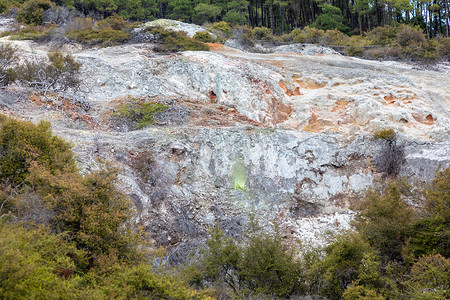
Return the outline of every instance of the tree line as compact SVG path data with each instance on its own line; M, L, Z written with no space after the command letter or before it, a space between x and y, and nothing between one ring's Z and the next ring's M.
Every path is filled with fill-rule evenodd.
M132 20L145 20L155 18L168 18L193 23L198 23L224 21L234 24L247 25L254 27L268 27L275 33L282 34L296 28L300 28L310 25L320 23L322 27L334 26L334 20L338 20L342 29L347 33L360 33L379 26L390 25L394 23L404 23L419 26L426 31L429 37L444 35L448 37L449 31L449 0L333 0L329 1L321 0L235 0L231 1L223 0L54 0L58 4L74 7L85 14L97 14L107 17L115 13ZM331 27L319 29L336 29Z

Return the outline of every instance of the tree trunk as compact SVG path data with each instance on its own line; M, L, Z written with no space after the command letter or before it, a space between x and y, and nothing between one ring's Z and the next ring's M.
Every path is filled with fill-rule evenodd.
M272 34L274 34L274 20L273 5L273 1L271 1L269 5L269 12L270 22L270 26Z

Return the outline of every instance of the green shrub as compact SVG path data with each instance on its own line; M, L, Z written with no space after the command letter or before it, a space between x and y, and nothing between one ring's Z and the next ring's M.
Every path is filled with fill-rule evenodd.
M379 253L385 260L402 260L402 248L407 242L413 218L413 210L401 197L397 184L388 184L383 192L379 193L372 191L368 192L366 197L359 207L360 213L355 220L354 225L363 238L367 240Z
M70 31L68 34L68 37L76 40L77 42L87 44L89 45L100 44L103 46L111 46L119 44L125 42L130 38L130 34L123 30L116 30L109 27L97 29L88 29L82 30L84 29Z
M438 253L446 257L450 257L450 167L440 172L436 173L435 179L431 182L423 194L425 198L424 208L422 217L414 222L412 231L412 235L409 246L409 250L413 252L416 257Z
M161 44L154 50L161 52L166 52L189 51L209 51L209 46L192 38L188 37L186 33L181 31L180 32L164 29L160 27L150 27L146 29L150 33L159 37Z
M199 284L206 282L213 282L216 286L225 283L230 290L222 290L221 293L227 295L231 293L238 297L254 294L259 295L273 295L279 297L285 297L299 292L302 287L300 279L301 275L300 263L294 257L294 252L283 243L279 233L269 234L261 233L259 229L253 228L257 232L252 232L248 240L241 246L231 238L225 236L221 230L214 228L210 233L210 237L207 242L207 247L200 252L200 258L195 267L190 269L190 281Z
M200 32L196 32L196 33L193 37L194 39L203 43L212 43L214 42L214 38L208 32L204 31L198 31Z
M369 252L373 252L372 247L360 235L350 233L346 235L338 236L335 241L324 249L324 257L316 256L306 264L306 284L309 288L311 293L318 293L326 297L333 299L339 299L344 291L353 281L357 280L364 255Z
M350 56L356 56L360 57L364 55L365 52L364 47L356 46L349 46L344 49L345 53Z
M55 27L51 26L46 27L40 26L28 26L16 31L14 31L10 33L12 41L13 40L35 40L37 41L44 38L49 36L50 34L50 30Z
M377 27L367 33L367 38L371 41L372 45L385 46L391 45L396 37L398 32L399 28L398 26L391 26L387 25L383 27Z
M337 45L335 46L348 45L349 43L349 38L339 30L327 30L320 38L320 44L323 45Z
M449 278L450 270L450 260L439 254L427 256L421 257L413 266L408 280L404 283L406 287L409 300L410 299L426 300L433 299L448 299L450 296L450 276Z
M252 33L253 37L257 40L262 40L269 41L273 40L273 37L270 29L266 27L255 27L254 29L253 27Z
M227 38L231 37L232 32L232 28L231 27L227 22L223 21L215 23L210 27L210 30L215 31L217 31L223 33Z
M395 139L396 138L396 134L394 130L392 129L385 129L387 130L382 130L377 132L373 134L373 137L377 139L383 139L389 141L391 141Z
M23 4L20 8L17 13L17 20L20 22L32 25L42 25L44 20L43 19L43 15L44 11L52 7L55 4L49 0L29 0Z
M52 135L50 124L47 122L40 122L37 126L30 122L22 122L9 118L4 118L0 120L0 154L0 181L7 182L17 185L23 182L29 174L32 167L36 165L43 166L52 172L59 170L68 169L75 170L75 161L70 150L70 144L57 137Z
M16 53L16 49L12 46L9 44L2 44L4 43L0 44L0 86L5 86L9 84L11 82L15 80L15 76L14 76L12 67L17 58Z
M303 29L301 30L297 29L292 31L291 34L293 37L293 41L296 43L318 43L320 42L320 38L323 36L324 32L323 30L307 26Z
M156 115L164 111L168 106L158 103L151 102L137 101L133 98L133 102L121 105L117 108L117 112L113 116L113 118L119 118L123 119L136 129L140 129L150 125L153 121Z
M0 277L2 281L0 289L0 299L44 299L52 295L59 295L64 298L76 298L78 293L75 287L80 284L81 279L78 274L79 269L86 261L84 251L77 249L76 245L68 240L66 235L55 235L46 227L12 223L10 224L0 224Z

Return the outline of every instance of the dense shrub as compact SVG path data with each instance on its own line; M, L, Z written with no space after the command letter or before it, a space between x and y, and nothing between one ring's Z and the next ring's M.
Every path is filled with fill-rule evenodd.
M200 32L196 32L196 33L193 37L194 39L204 43L210 43L214 42L214 39L211 34L205 31L198 31Z
M146 29L150 33L157 36L161 42L155 50L161 52L166 52L189 51L209 51L209 46L192 38L188 37L185 32L178 32L161 28L162 27L150 27Z
M119 44L124 42L128 40L130 36L130 34L122 30L117 30L107 27L100 29L75 30L68 33L69 37L76 40L78 42L90 45L100 44L103 46L111 46Z
M238 297L252 295L273 295L279 297L285 297L297 293L301 290L301 270L299 261L295 259L294 252L283 244L279 233L269 234L257 231L250 234L250 238L241 245L229 237L225 236L221 230L215 228L210 233L211 235L207 242L207 247L201 251L201 258L194 267L190 269L190 280L200 285L205 282L213 282L219 293L218 297L232 293ZM224 282L227 286L219 286Z
M448 299L450 295L449 287L450 289L450 260L439 254L427 256L422 257L411 267L411 273L408 280L404 283L406 287L409 299L427 300L432 299Z
M368 40L370 40L373 45L382 46L384 46L391 45L397 35L399 28L398 26L391 26L387 25L383 27L377 27L368 32L367 35Z
M416 257L438 253L443 255L448 258L450 257L450 168L437 173L434 179L423 193L425 197L424 210L421 218L415 221L413 226L412 235L409 246L409 250L413 252Z
M359 56L359 57L363 56L365 52L364 47L358 46L348 46L350 47L346 47L345 50L344 50L347 55L352 56Z
M30 122L21 122L13 119L2 117L0 121L0 181L9 184L18 185L24 181L29 174L33 166L43 166L51 172L66 169L75 170L75 163L72 152L70 150L70 145L58 137L52 135L50 124L46 122L42 122L37 125L35 125Z
M226 22L225 21L221 21L221 22L214 23L209 29L214 32L217 32L215 31L222 33L226 38L230 37L232 33L232 29L230 25Z
M311 27L305 27L304 29L300 30L301 29L296 29L292 31L290 35L291 35L294 42L297 43L318 43L320 42L320 38L324 35L324 31L323 30Z
M32 25L42 25L44 20L43 15L44 11L50 8L55 4L49 0L29 0L23 4L20 8L17 13L17 21Z
M389 184L382 193L370 191L359 207L361 211L355 221L354 225L358 231L379 253L385 260L393 260L402 261L401 251L408 239L413 217L413 210L401 197L397 184Z
M311 294L319 294L337 300L344 291L353 281L357 280L364 255L369 252L374 252L367 241L357 234L349 234L336 237L334 242L324 249L324 256L316 256L305 265L306 271L307 285Z
M273 40L274 37L273 36L270 29L265 27L254 27L252 31L253 38L254 38L257 40L262 40L269 41Z

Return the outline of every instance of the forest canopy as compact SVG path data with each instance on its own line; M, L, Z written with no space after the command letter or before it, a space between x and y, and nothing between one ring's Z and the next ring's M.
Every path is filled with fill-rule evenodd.
M419 26L431 37L442 35L449 36L449 3L445 0L432 0L428 1L420 0L336 0L332 1L316 0L200 0L53 0L54 4L72 8L86 15L95 16L104 18L117 14L129 20L136 21L152 20L158 18L167 18L192 23L202 24L206 22L226 21L234 25L249 25L253 27L269 27L273 33L285 33L297 28L311 26L321 29L338 29L345 32L359 33L370 30L376 27L398 23ZM0 13L14 5L30 2L38 9L42 9L44 2L48 4L50 0L0 0Z

